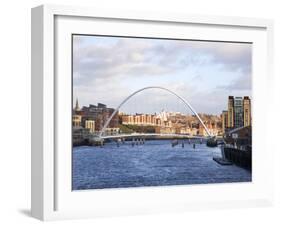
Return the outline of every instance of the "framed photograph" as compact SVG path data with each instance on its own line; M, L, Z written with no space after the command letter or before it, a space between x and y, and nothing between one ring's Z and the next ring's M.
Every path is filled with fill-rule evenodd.
M267 148L269 129L267 122L269 118L268 110L272 107L271 94L272 78L272 21L261 19L207 16L159 14L152 13L109 11L72 7L45 5L32 9L32 216L44 220L138 214L199 209L270 205L273 200L273 187L271 175L273 150Z

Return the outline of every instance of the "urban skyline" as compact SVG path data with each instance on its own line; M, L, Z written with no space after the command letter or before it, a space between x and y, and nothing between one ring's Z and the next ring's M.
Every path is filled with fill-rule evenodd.
M144 86L159 85L174 90L180 95L186 98L197 111L212 114L220 114L224 106L224 97L230 95L251 97L251 44L192 41L146 39L136 38L123 38L96 36L82 36L74 35L73 40L73 105L78 97L81 105L86 105L90 103L105 103L114 109L127 95ZM171 96L161 91L154 90L145 92L137 96L120 110L129 113L142 112L153 113L165 109L169 111L178 111L184 113L188 113L178 100L177 101ZM140 105L142 109L135 109ZM136 107L135 102L139 103Z
M160 112L156 112L152 114L146 113L136 113L132 114L123 112L118 112L112 119L106 129L112 133L122 133L124 129L133 131L139 130L143 127L148 127L148 131L151 133L156 133L163 134L167 133L172 134L189 134L194 136L198 135L203 136L208 136L204 128L197 118L194 114L183 114L179 112L168 112L164 110ZM248 96L240 97L228 96L225 102L226 110L221 111L221 114L218 115L202 113L198 113L203 122L214 137L215 136L223 136L228 131L238 128L251 126L251 100ZM88 132L93 133L99 132L113 113L115 109L109 107L105 104L99 103L95 105L91 104L81 107L79 105L78 99L76 99L75 107L73 109L73 128L81 134L81 129L88 133Z

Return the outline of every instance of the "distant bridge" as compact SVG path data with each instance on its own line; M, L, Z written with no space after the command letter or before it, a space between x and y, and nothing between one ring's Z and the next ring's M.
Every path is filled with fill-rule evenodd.
M123 100L114 111L108 119L99 133L98 137L95 138L100 140L105 139L112 138L127 137L148 136L164 136L169 137L167 136L174 137L180 137L195 138L195 137L190 135L176 134L158 134L154 133L142 134L141 133L135 134L137 133L118 135L113 135L109 136L105 135L105 131L113 117L117 114L120 108L131 98L138 93L148 89L158 89L163 90L175 96L180 100L183 102L184 106L188 107L186 108L190 110L191 110L194 115L196 116L200 123L201 124L208 135L207 139L208 138L213 137L208 129L200 117L195 110L189 103L188 101L174 92L166 88L158 86L148 86L150 87L145 87L134 92ZM205 137L201 137L199 138L203 138Z
M139 137L137 138L150 137L163 137L180 138L192 138L203 139L207 139L208 137L199 136L195 136L186 134L176 134L170 133L172 134L166 133L134 133L130 134L121 134L107 135L100 137L105 140L106 139L110 139L127 138L132 138Z

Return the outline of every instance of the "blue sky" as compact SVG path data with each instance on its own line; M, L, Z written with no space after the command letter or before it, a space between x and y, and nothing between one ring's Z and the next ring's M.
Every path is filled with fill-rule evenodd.
M116 107L120 102L134 91L147 86L161 86L172 90L189 101L198 113L220 114L222 110L227 109L227 99L228 95L240 96L251 95L251 65L252 45L245 43L234 43L155 39L109 37L101 36L89 36L73 35L73 97L74 103L77 97L81 106L102 102L111 107ZM132 113L138 112L147 113L159 112L164 109L168 111L179 111L185 113L190 113L176 98L161 90L147 90L134 97L122 107L121 111Z

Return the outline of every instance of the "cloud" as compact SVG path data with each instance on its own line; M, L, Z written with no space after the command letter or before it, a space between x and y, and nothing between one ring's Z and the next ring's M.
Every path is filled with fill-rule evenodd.
M73 56L74 68L74 73L79 73L81 78L91 76L100 77L125 76L158 75L166 74L176 70L180 70L191 65L196 65L200 66L208 64L216 64L220 65L226 69L233 70L249 70L251 58L251 49L247 44L231 43L219 43L207 42L185 41L157 40L138 39L134 38L128 39L117 38L117 42L111 43L84 45L81 36L74 43L74 52ZM115 39L106 37L96 37L95 39Z
M251 44L232 43L165 40L87 36L74 36L73 43L73 87L74 97L78 97L80 102L84 105L93 104L97 102L103 102L113 107L117 106L119 102L136 89L141 88L145 85L161 85L170 88L191 101L198 108L200 112L207 111L218 112L221 107L219 101L223 101L229 92L248 92L251 88ZM177 108L172 97L163 96L160 91L155 90L148 93L143 93L138 102L145 100L146 106L150 105L155 107L145 107L146 111L152 111L157 108L168 103L170 108ZM212 84L215 81L221 81L215 86L216 90L212 89Z
M244 74L244 73L236 79L232 81L227 85L221 86L217 86L218 89L222 89L230 91L251 91L252 84L251 75L249 74Z
M208 56L210 58L205 59L204 63L221 64L225 69L232 70L243 70L248 71L251 67L251 54L252 50L251 48L251 44L245 43L241 43L219 42L204 42L195 41L186 43L182 42L177 44L183 48L187 48L199 55L203 54Z

